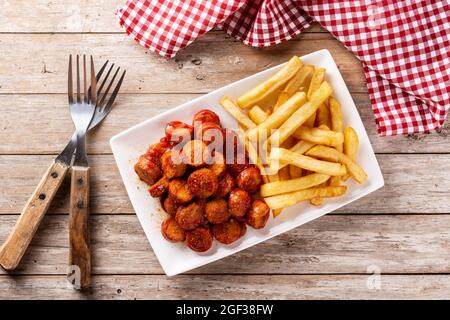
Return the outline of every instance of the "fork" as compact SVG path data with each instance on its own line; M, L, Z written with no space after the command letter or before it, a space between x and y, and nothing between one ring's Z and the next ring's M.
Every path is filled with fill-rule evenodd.
M19 218L6 240L0 249L0 265L6 270L14 270L18 265L38 228L56 193L69 170L72 160L73 154L76 148L76 131L65 148L49 167L23 209ZM99 124L111 110L116 97L123 81L125 74L124 70L113 91L108 97L109 90L110 90L118 73L120 68L115 71L113 78L109 83L107 82L114 65L112 64L101 84L98 90L98 96L100 96L104 85L108 83L107 88L97 103L93 117L88 129L90 130ZM108 63L107 60L100 70L96 77L97 81L101 78L102 74ZM91 89L88 89L88 95L91 96Z
M70 113L76 129L76 150L74 162L72 166L70 194L69 217L69 240L70 244L69 259L69 266L78 268L80 285L81 288L89 287L90 283L91 257L90 252L88 220L89 212L89 168L85 146L86 134L90 123L95 113L97 98L97 86L92 55L90 58L91 94L89 96L87 88L86 56L83 54L83 68L84 98L81 97L80 80L80 68L79 57L77 54L76 71L76 102L73 94L72 71L72 59L71 55L69 60L68 81L68 94Z
M104 112L109 112L112 102L115 98L125 75L124 71L107 104L103 105L111 87L120 69L118 68L104 93L97 103L97 95L100 95L114 64L110 68L103 82L100 86L97 93L97 81L95 75L93 60L92 55L90 60L91 70L91 86L90 90L86 90L87 86L86 75L86 66L85 57L83 54L84 82L84 99L81 101L80 89L79 58L77 55L77 98L75 103L73 96L71 58L70 58L68 75L69 73L68 90L69 106L72 118L76 128L75 132L70 142L76 141L76 151L71 174L70 200L69 211L69 262L68 279L72 279L73 272L78 273L78 283L75 284L81 288L86 288L90 286L91 257L90 248L89 226L88 222L89 214L89 189L90 169L88 163L85 145L86 133L89 127L95 126L102 119Z
M100 123L101 123L106 116L110 111L118 93L126 73L126 71L123 72L110 96L108 97L109 92L120 70L119 66L114 73L113 77L108 84L104 93L102 94L103 88L107 82L112 70L113 70L115 64L113 63L110 67L99 87L97 94L97 96L102 96L99 100L89 127L88 131L94 128ZM76 148L77 138L77 134L75 130L70 140L57 159L64 161L68 160L70 162L72 158L74 152ZM104 70L110 61L108 59L101 68L98 73L96 77L97 82L100 80ZM88 90L88 99L90 99L91 91L91 87Z

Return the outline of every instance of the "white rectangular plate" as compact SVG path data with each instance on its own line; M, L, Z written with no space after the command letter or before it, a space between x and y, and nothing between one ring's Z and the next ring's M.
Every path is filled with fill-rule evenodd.
M161 208L159 200L151 198L147 191L147 185L140 181L133 169L133 165L150 144L156 142L163 136L165 124L170 121L179 120L190 124L196 111L206 108L211 109L219 115L223 126L230 128L237 128L237 122L219 106L219 100L223 95L236 98L277 71L282 65L274 67L229 85L186 103L139 124L111 138L110 144L122 178L134 209L149 241L166 274L172 276L204 265L223 258L252 246L295 228L358 199L380 188L384 185L383 177L363 124L351 96L341 75L331 55L328 50L322 50L300 57L304 63L326 68L326 79L332 86L334 90L333 94L342 105L344 121L344 125L350 125L357 131L360 141L360 149L358 163L362 165L370 177L364 185L358 185L350 179L347 184L349 188L348 192L342 197L327 199L322 207L315 207L308 204L300 204L287 209L276 219L271 218L264 229L258 230L249 227L246 235L238 241L230 245L223 245L215 241L213 247L204 254L199 254L192 251L183 243L171 243L164 239L160 231L160 225L166 215Z

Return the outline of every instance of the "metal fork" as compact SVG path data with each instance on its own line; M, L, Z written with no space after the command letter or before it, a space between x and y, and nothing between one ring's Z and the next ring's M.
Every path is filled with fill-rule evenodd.
M120 70L120 67L117 68L111 80L107 82L110 75L114 68L114 62L110 67L102 81L97 91L97 96L102 97L98 99L96 108L88 130L89 131L97 126L108 115L112 108L114 102L121 86L126 73L125 69L122 73L118 81L111 94L109 92ZM64 162L71 162L74 152L76 148L77 138L76 130L75 130L70 140L57 159ZM97 74L96 79L98 83L103 73L109 62L109 60L107 60ZM91 91L91 87L88 90L88 97L90 100ZM103 87L107 84L106 90L102 93Z
M77 98L76 103L74 100L71 80L72 76L71 61L69 65L68 97L71 115L76 128L75 132L76 138L76 149L75 158L72 166L70 196L69 217L69 264L68 277L69 281L72 279L77 280L76 287L82 288L86 288L90 286L91 261L89 227L88 221L89 213L89 186L90 172L85 146L85 138L88 128L94 126L104 118L104 114L108 112L111 106L109 102L104 106L103 105L114 81L119 71L119 67L116 71L111 81L97 103L97 94L101 94L106 81L103 81L97 93L97 83L94 70L93 60L91 55L91 90L86 90L87 86L86 75L85 56L83 56L84 76L84 99L81 101L80 90L80 79L77 55ZM113 101L115 98L125 75L124 71L109 101ZM112 65L104 79L107 79L114 65ZM92 120L99 121L92 124Z
M69 261L70 271L69 276L74 272L79 275L79 284L81 288L89 287L90 283L91 258L90 251L88 220L89 212L89 166L85 147L86 135L90 123L95 113L97 98L97 84L92 56L90 57L91 95L88 94L87 85L86 58L83 54L83 68L84 98L81 97L80 80L79 56L77 54L76 87L76 100L74 99L72 77L72 59L71 55L69 60L68 81L68 94L70 113L76 129L76 150L74 162L72 166L70 194L69 219L69 243L70 241Z
M30 243L51 203L56 193L70 168L74 152L76 148L76 134L75 132L70 141L61 153L52 163L44 175L23 209L19 218L6 240L0 249L0 265L6 270L14 270L18 265ZM113 85L120 68L115 71L113 79L108 83L109 76L115 64L112 64L97 91L98 100L93 117L89 126L89 130L98 125L106 116L110 112L125 75L125 70L122 74L111 95L109 95L109 91ZM102 67L96 77L97 82L101 78L102 74L108 63L108 60ZM107 83L107 88L103 94L101 94L102 89ZM89 100L92 90L88 89L88 98Z
M75 127L77 144L76 142L77 151L75 157L75 162L72 169L78 165L86 167L88 166L87 157L85 149L85 136L95 111L97 99L97 81L95 75L94 65L92 56L90 57L91 91L91 95L88 95L87 85L86 56L83 54L83 68L84 98L81 100L80 77L79 57L77 54L77 68L76 73L77 85L76 102L73 95L72 70L72 57L71 54L69 59L68 82L68 93L69 107Z

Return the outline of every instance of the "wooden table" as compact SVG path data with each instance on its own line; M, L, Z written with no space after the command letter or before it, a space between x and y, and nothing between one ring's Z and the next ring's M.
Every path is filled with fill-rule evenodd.
M98 62L109 59L127 70L127 77L115 108L102 125L89 136L88 147L92 169L92 202L93 289L84 294L67 288L65 277L68 251L68 183L62 188L18 269L10 274L0 270L0 298L98 298L102 299L233 298L263 299L410 298L448 298L450 290L450 203L449 199L450 175L448 124L440 133L381 138L377 135L360 62L326 31L315 25L294 40L268 49L249 48L220 31L212 31L171 60L164 59L142 48L122 32L113 13L118 3L114 0L49 1L6 0L0 2L0 178L0 242L4 241L29 196L52 159L63 148L73 129L67 106L67 54L86 53L94 54ZM148 243L130 204L112 156L108 141L114 134L172 107L239 79L285 61L294 54L302 55L324 48L329 49L343 74L365 124L382 169L386 184L384 188L342 209L250 249L183 275L170 278L165 276ZM380 279L371 274L381 271ZM366 285L375 279L375 285Z

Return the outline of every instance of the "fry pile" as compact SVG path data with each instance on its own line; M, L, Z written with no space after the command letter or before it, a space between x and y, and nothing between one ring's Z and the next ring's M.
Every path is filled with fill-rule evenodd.
M347 188L343 183L350 177L361 185L369 178L363 168L356 163L359 147L359 140L355 130L349 126L344 128L341 104L332 96L333 90L330 84L325 80L326 69L304 64L298 57L294 56L279 71L263 82L234 101L228 97L223 97L220 101L221 106L237 120L243 133L243 138L249 158L261 170L264 180L260 193L273 212L274 217L278 216L283 209L303 201L309 201L313 206L321 205L325 198L341 196L346 193Z

